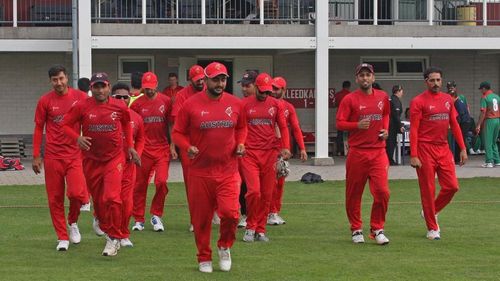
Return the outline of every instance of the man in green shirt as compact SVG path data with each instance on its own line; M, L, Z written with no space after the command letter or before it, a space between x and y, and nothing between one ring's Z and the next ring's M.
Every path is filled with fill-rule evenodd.
M485 163L481 166L487 168L492 168L495 166L500 166L500 158L497 144L496 143L500 129L500 112L499 108L500 104L500 97L491 90L491 83L485 81L480 84L479 89L482 93L482 97L480 101L480 107L481 111L476 128L478 135L482 128L484 134L485 158Z

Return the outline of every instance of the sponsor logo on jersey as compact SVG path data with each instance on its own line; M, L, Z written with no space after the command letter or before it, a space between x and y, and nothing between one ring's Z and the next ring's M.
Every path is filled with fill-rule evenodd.
M57 115L53 117L53 122L56 123L61 123L63 120L64 115Z
M437 113L439 114L434 114L430 116L429 117L429 121L436 121L449 120L449 114L447 113Z
M52 106L52 111L55 111L61 109L57 106Z
M436 107L434 105L430 105L429 108L429 110L432 110Z
M207 111L202 110L201 113L201 115L202 117L210 113Z
M252 119L248 121L249 126L250 125L257 126L267 125L271 125L273 124L272 119L267 119L255 118L257 119Z
M166 119L162 116L149 116L144 118L143 120L144 124L155 123L163 123L165 120Z
M144 108L140 110L142 111L140 112L144 113L148 112L148 109L146 108Z
M231 120L217 120L213 121L204 121L200 123L200 129L207 129L226 128L230 128L234 127L234 122Z
M359 108L359 110L362 110L366 108L366 106L362 105L360 105Z
M91 132L111 132L116 130L116 128L115 124L93 124L89 125L89 130Z
M89 115L89 119L92 119L97 117L97 115L90 113Z
M252 114L256 112L256 110L255 109L251 109L247 112L250 114Z
M371 121L378 121L382 120L382 114L364 114L359 116L359 120L367 119Z

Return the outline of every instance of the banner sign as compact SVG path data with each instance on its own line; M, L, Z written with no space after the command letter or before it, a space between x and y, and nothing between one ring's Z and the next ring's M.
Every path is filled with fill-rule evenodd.
M315 88L288 88L285 94L284 99L291 103L295 108L300 108L315 109ZM335 88L329 88L328 98L329 108L333 108L333 104L335 92L336 92Z

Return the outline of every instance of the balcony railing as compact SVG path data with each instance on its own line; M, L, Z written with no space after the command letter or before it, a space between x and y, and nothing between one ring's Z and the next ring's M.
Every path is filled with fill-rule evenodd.
M93 23L139 23L180 24L187 23L210 24L315 24L315 0L91 0L91 17ZM500 25L500 0L338 0L320 0L329 2L330 22L337 24L372 25L400 25L409 24L416 25L420 24L431 25ZM0 0L0 26L71 26L72 10L72 0Z

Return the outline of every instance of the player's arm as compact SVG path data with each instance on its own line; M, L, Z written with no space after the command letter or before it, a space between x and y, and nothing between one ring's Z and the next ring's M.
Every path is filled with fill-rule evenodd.
M86 150L90 150L91 142L92 138L84 136L79 134L80 130L79 129L77 133L73 128L76 123L80 124L81 110L81 105L82 104L78 103L70 109L64 116L62 124L62 129L65 134L70 138L75 140L81 149Z
M293 106L289 106L289 113L290 123L294 137L299 147L300 151L300 157L302 161L306 161L308 156L306 151L302 133L295 109Z
M139 124L137 124L138 128L137 129L137 133L134 144L135 149L140 158L144 149L145 143L145 137L144 124L142 120L141 121L140 119Z
M139 154L137 152L134 147L133 136L133 131L131 121L130 111L128 107L124 106L122 108L122 118L120 118L120 122L123 129L123 132L125 136L125 145L128 149L128 158L138 165L139 167L141 164L141 162Z
M487 107L487 103L485 98L483 96L480 101L480 114L476 127L476 134L479 134L481 129L481 127L485 119Z
M415 168L419 168L423 165L418 157L418 133L420 125L420 121L422 117L421 107L416 100L412 100L410 104L410 165Z
M455 107L453 103L451 103L451 109L449 121L450 121L450 125L452 132L453 135L460 149L460 166L464 165L467 160L467 156L466 147L463 138L460 126L457 120L457 113Z
M386 96L384 99L384 108L382 120L383 124L383 129L379 132L380 138L384 139L385 141L388 137L388 134L390 118L391 110L391 105L388 98Z
M236 154L241 156L244 155L245 151L245 143L247 135L247 131L246 112L243 108L243 106L241 106L238 116L237 124L235 130L235 139L237 144L236 153Z
M342 101L339 106L336 117L336 126L337 130L344 131L351 131L359 129L367 129L369 126L369 120L353 121L349 121L352 112L351 103L351 99L347 95Z
M175 144L182 150L187 152L189 158L193 159L199 152L198 148L190 143L189 134L189 129L190 125L189 118L189 113L187 109L183 108L179 111L172 133L172 139Z
M289 159L291 157L290 148L290 139L289 132L286 121L286 118L284 114L284 109L278 105L277 106L277 120L276 120L280 131L282 144L282 153L281 151L282 156L285 160Z
M43 131L47 116L46 106L41 98L37 105L35 113L35 126L33 136L33 155L32 168L35 174L39 174L42 169L41 147L43 136Z

